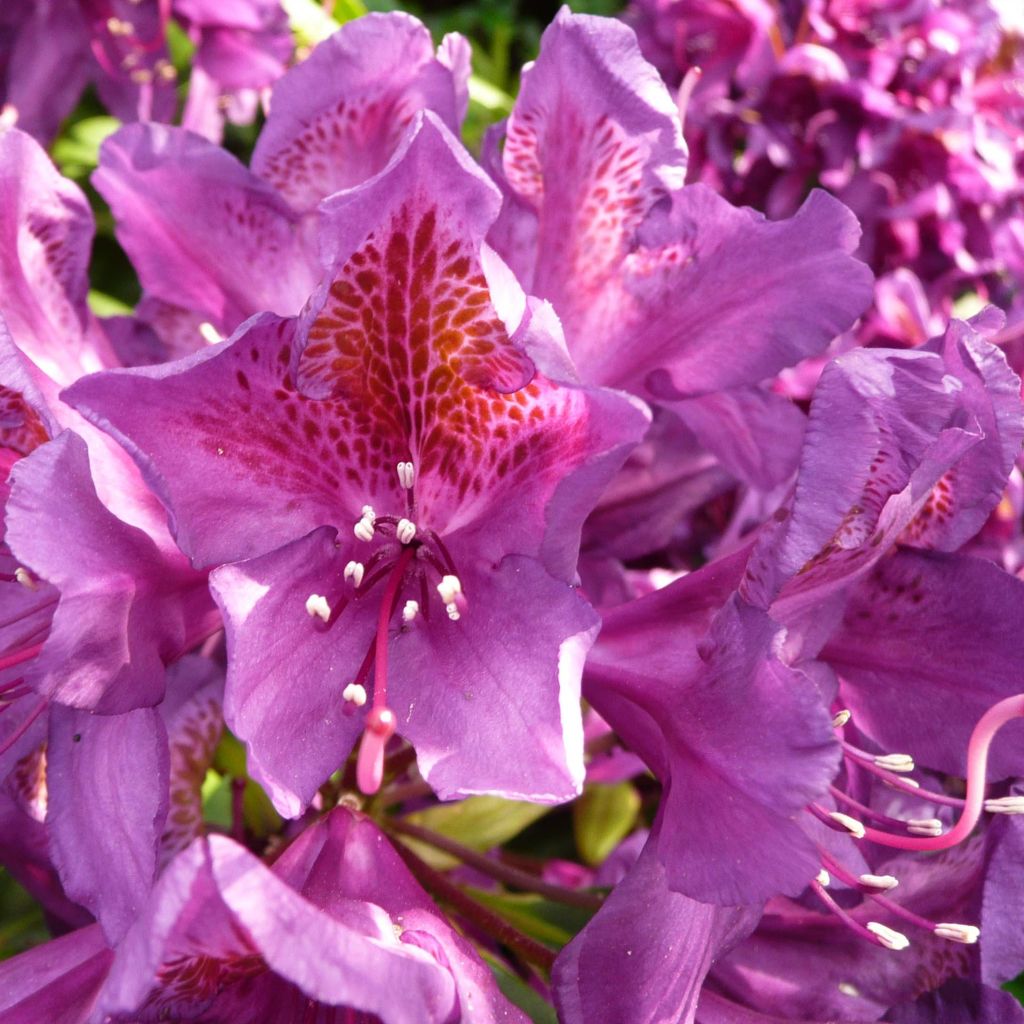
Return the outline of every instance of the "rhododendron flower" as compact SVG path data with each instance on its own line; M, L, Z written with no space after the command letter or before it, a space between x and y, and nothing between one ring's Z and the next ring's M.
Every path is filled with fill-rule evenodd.
M227 337L249 316L265 310L288 316L298 313L315 284L318 272L315 210L320 201L336 191L360 184L385 168L415 112L431 109L455 132L467 107L468 42L452 33L436 51L426 27L410 16L399 12L370 15L350 23L319 44L302 64L289 71L275 87L271 109L253 152L251 171L225 150L182 129L153 125L129 125L105 141L93 181L112 208L118 239L132 259L145 293L136 314L155 329L164 346L136 357L139 362L157 362L204 347L211 337Z
M126 937L111 951L92 927L83 929L0 965L0 1007L8 1020L49 1020L59 1005L66 1021L127 1021L141 1018L301 1024L310 1020L380 1020L385 1024L525 1022L526 1017L502 997L489 971L466 940L446 922L375 826L368 820L342 807L305 831L269 868L242 846L221 835L195 841L171 862Z
M578 677L598 620L571 586L582 519L649 419L633 402L615 393L557 384L538 371L523 344L542 362L550 343L527 314L522 295L480 242L496 211L498 196L434 116L421 116L388 169L367 185L338 195L322 207L327 274L298 323L264 315L248 323L230 343L168 367L96 376L67 391L68 400L121 438L170 508L177 540L200 566L233 562L213 573L214 589L227 619L230 657L225 711L228 724L249 745L252 769L284 814L297 815L363 732L359 782L371 791L379 783L384 743L395 730L416 745L421 771L442 796L490 791L553 802L573 795L583 776ZM497 271L497 289L485 276L492 265Z

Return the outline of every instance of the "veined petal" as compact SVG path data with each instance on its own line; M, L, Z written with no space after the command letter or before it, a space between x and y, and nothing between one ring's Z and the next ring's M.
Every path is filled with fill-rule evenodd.
M112 946L128 931L145 904L157 871L158 847L168 809L168 757L167 734L157 709L143 708L120 715L96 715L52 704L47 749L48 826L51 836L51 851L67 894L94 913Z
M287 73L274 88L270 113L253 152L252 170L275 187L296 211L312 212L320 201L335 192L361 184L383 170L396 149L410 120L419 109L432 109L453 132L459 129L462 83L435 53L428 29L416 19L402 12L373 13L346 24L316 47L307 59Z
M579 693L583 661L597 632L598 617L572 588L553 578L533 559L509 557L493 570L472 572L462 581L471 603L459 622L439 621L437 608L429 621L415 620L395 638L391 651L393 679L388 696L398 720L398 732L415 744L420 771L442 798L492 792L510 798L556 803L578 794L583 779L582 740Z
M93 183L113 208L117 236L133 262L145 290L158 299L202 313L221 334L230 334L244 319L266 309L286 316L299 311L315 280L309 255L300 237L295 214L273 190L223 149L185 130L154 124L139 124L126 126L104 142Z
M296 817L314 796L318 787L344 761L362 728L362 717L344 713L343 693L372 642L377 612L376 602L354 602L331 631L318 631L306 610L307 598L341 575L344 562L336 548L334 531L325 527L268 555L215 570L210 579L213 591L224 612L229 654L225 699L225 719L232 731L249 746L249 770L264 786L278 810L286 817Z
M3 315L15 343L39 366L61 384L68 384L83 374L114 364L110 353L96 348L86 334L90 314L86 306L88 262L94 227L88 202L78 187L60 175L38 142L17 129L0 130L0 292L3 296Z
M90 474L86 443L68 430L17 463L12 473L13 485L7 508L7 540L20 562L61 591L51 630L33 670L37 689L48 697L70 705L114 714L159 702L164 690L163 665L181 654L187 628L208 602L203 578L190 571L185 560L166 557L146 533L119 520L99 501Z

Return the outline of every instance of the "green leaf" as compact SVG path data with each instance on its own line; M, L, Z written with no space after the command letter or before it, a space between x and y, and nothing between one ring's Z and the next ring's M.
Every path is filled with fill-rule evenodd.
M490 908L523 933L547 945L560 948L570 941L589 921L593 912L584 908L573 907L552 901L534 893L503 893L466 887L472 898Z
M481 955L490 968L503 995L526 1013L534 1024L557 1024L557 1016L552 1006L524 981L510 971L486 950L480 950Z
M93 314L100 317L116 316L130 314L132 311L132 307L113 296L104 293L96 290L89 290L87 298L89 307Z
M230 777L247 780L243 795L243 813L246 826L254 835L261 838L280 830L283 823L263 789L248 776L245 748L237 738L225 730L214 754L213 769L208 775L203 789L204 801L204 817L223 828L230 828L232 824ZM215 819L206 814L206 789L212 775L221 777L226 789L226 798L220 789L211 790L211 811L219 816ZM226 824L223 801L227 799Z
M577 847L583 860L592 866L600 865L612 851L635 827L641 808L641 798L629 781L616 784L592 783L586 787L582 796L573 806L573 825Z
M1017 999L1020 1003L1024 1004L1024 972L1015 979L1003 985L1003 989L1007 991Z
M283 6L288 17L290 26L300 48L309 48L324 40L338 29L341 24L366 14L366 8L360 0L337 0L329 14L323 5L313 0L283 0Z
M0 868L0 961L48 941L50 937L41 908L26 890L5 871Z
M479 796L452 803L439 804L408 815L407 821L454 839L466 846L482 852L503 844L547 813L551 808L545 805L505 800L497 797ZM416 840L403 837L416 853L438 870L445 870L459 864L457 859Z
M118 119L105 115L98 115L70 122L60 137L55 141L52 153L54 161L65 176L78 179L86 177L97 165L99 147L106 138L119 128L121 123Z

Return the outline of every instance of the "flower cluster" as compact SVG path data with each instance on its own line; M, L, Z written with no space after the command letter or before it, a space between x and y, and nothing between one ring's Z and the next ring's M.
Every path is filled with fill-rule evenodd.
M778 4L760 0L636 0L628 13L646 56L657 66L684 106L691 180L705 182L729 198L779 217L789 216L813 186L823 186L854 210L865 229L859 252L878 276L874 306L857 333L864 343L918 345L941 330L958 300L991 301L1006 309L1018 302L1024 265L1019 237L1024 119L1021 46L1024 24L1015 5L994 0L883 0L879 2L824 0Z
M679 104L625 23L562 11L545 33L507 119L490 129L476 158L458 138L469 100L470 45L399 12L352 19L289 69L242 81L223 69L239 43L281 63L275 4L176 2L111 9L89 52L104 70L158 39L171 12L200 34L188 104L276 82L248 164L208 137L139 109L103 144L93 179L143 291L131 315L99 318L87 301L93 210L22 126L0 128L0 386L4 524L0 545L0 862L43 907L55 938L0 963L0 1018L21 1024L429 1022L605 1022L1024 1021L1024 1011L1000 986L1024 969L1022 932L1024 580L1012 571L1020 544L1021 383L997 343L1005 318L995 307L952 321L924 262L960 258L964 240L934 245L924 225L957 223L920 203L900 222L873 207L866 243L848 205L780 170L766 216L728 201L757 177L709 159L730 118L766 126L733 92L736 81L776 104L772 76L796 75L827 96L849 95L807 63L826 58L805 41L781 65L772 47L779 29L756 4L679 4L655 25L721 41L686 110L701 132L701 181L690 184ZM983 32L918 76L866 29L878 5L810 5L799 32L833 30L862 59L860 100L917 88L939 109L992 54ZM861 252L934 286L941 327L912 347L835 346L879 296ZM18 107L18 50L55 3L12 13L7 100ZM1011 186L985 199L940 173L952 202L991 203L1012 235ZM925 35L891 3L900 48L956 34L937 13ZM877 171L846 156L831 188L853 202ZM881 123L853 141L896 160ZM206 6L226 21L203 47ZM1013 266L993 256L974 284ZM149 35L123 14L164 19Z

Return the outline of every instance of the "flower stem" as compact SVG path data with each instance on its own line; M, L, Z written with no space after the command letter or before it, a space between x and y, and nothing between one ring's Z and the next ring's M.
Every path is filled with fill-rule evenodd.
M540 967L549 973L555 961L555 953L516 929L508 922L471 898L440 873L432 868L403 843L397 842L394 847L416 879L439 899L447 904L486 933L515 952L525 960Z
M596 911L602 904L602 899L595 894L570 890L547 882L525 871L489 857L450 838L403 820L393 819L387 824L393 831L409 836L452 855L466 864L499 881L516 888L537 893L553 901L567 905Z

